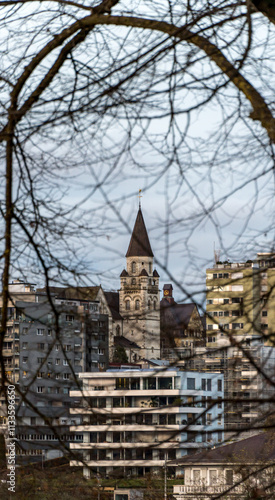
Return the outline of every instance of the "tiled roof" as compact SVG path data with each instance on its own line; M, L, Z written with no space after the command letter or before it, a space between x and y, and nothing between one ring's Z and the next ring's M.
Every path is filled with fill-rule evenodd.
M139 209L135 223L130 242L126 255L126 257L137 257L142 256L153 257L153 253L151 247L148 235L142 213L141 209Z
M166 325L170 325L176 327L187 327L190 321L193 311L196 306L194 303L184 304L178 304L175 302L170 303L165 297L160 301L161 319L162 323Z
M135 349L141 349L141 347L137 344L134 342L127 339L126 337L122 336L115 336L114 339L114 343L115 345L119 345L123 347Z
M117 292L105 292L104 290L104 294L110 310L113 319L118 320L122 320L122 318L119 312L119 293Z
M266 432L235 442L191 455L182 458L172 462L179 465L199 464L242 463L252 463L275 460L275 431Z
M91 286L89 287L69 287L65 288L61 287L49 287L50 293L56 297L64 299L73 300L73 299L78 300L96 300L100 286ZM46 292L46 288L38 289L39 292Z
M148 274L146 270L147 269L142 269L142 270L139 276L148 276Z

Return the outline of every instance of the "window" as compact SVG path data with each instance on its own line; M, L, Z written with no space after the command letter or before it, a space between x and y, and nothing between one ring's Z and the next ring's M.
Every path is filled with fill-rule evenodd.
M268 316L268 312L266 311L262 311L262 317L267 317Z
M213 330L213 325L207 325L207 329L209 330Z
M135 273L136 271L136 262L132 262L131 269L132 273Z
M64 381L65 380L69 380L70 378L70 373L64 373L63 376Z
M233 485L233 471L232 469L228 469L226 470L225 471L225 481L227 485Z
M43 343L38 343L37 346L38 349L43 350L44 350L45 344Z
M28 373L27 371L23 371L23 378L26 378Z
M71 345L65 345L64 348L65 351L70 351L71 349Z
M154 301L153 304L153 309L156 310L156 301Z
M68 366L68 362L65 358L63 361L63 365L66 366Z
M151 303L149 299L148 301L148 310L152 309L151 308Z
M232 323L232 329L243 329L243 323Z
M37 359L37 363L42 364L44 360L44 358L38 357Z
M199 469L194 469L193 472L193 482L196 483L200 481L201 477L201 470Z
M104 355L105 353L105 349L99 348L98 351L99 356L100 355Z
M222 408L222 398L220 397L218 397L218 406L217 404L218 408Z
M138 310L140 309L140 302L141 301L137 300L135 302L135 309Z
M44 335L45 331L45 329L39 328L37 330L37 335Z
M66 315L66 322L73 322L74 320L74 315Z
M207 413L207 425L211 425L212 421L212 414L211 413Z
M212 485L216 484L217 480L217 470L209 470L209 481L210 485Z
M229 304L229 298L225 298L223 301L224 304Z
M56 344L55 349L57 351L61 350L60 349L60 345Z
M212 389L212 380L211 379L207 379L207 391L211 391Z
M132 281L132 285L135 285L136 283L136 278L133 278Z
M48 329L48 336L52 336L52 330L50 329Z
M37 378L40 379L43 377L43 372L38 372L37 374Z
M213 304L213 299L207 299L206 303L209 304Z
M222 380L220 379L218 379L218 391L222 391Z
M202 379L202 390L206 390L206 379Z
M22 345L22 349L27 349L28 343L29 342L23 342Z
M22 361L23 363L27 363L28 359L28 357L23 357Z
M60 365L60 359L58 358L56 359L55 360L55 365Z
M187 378L187 390L191 390L195 389L195 378Z
M152 270L152 264L153 263L149 262L149 274L151 274Z
M126 300L125 302L125 306L126 310L130 310L130 300Z
M39 393L43 393L44 391L44 387L42 386L38 386L37 389L38 394Z
M219 311L219 316L223 316L223 311Z

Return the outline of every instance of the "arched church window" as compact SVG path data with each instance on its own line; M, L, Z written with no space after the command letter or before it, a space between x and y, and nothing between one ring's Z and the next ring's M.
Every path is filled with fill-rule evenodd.
M136 262L132 262L132 267L131 265L132 269L132 272L135 273L136 271Z
M132 284L135 285L136 283L136 279L134 277L132 280Z
M151 279L149 277L149 285L151 285Z
M126 300L125 303L126 310L130 310L130 300Z
M154 310L156 310L156 300L155 302L154 300L153 305Z
M116 335L119 336L120 334L120 327L118 324L116 327Z
M135 309L138 310L140 309L140 301L137 299L135 302Z
M149 262L149 274L151 274L152 270L152 264L153 263Z
M151 308L151 302L152 301L148 300L148 310L152 309Z
M156 283L154 279L153 281L153 285L157 284Z

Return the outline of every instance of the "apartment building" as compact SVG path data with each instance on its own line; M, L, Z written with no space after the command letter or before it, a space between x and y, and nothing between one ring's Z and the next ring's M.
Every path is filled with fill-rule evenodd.
M261 329L260 312L261 308L260 289L261 274L258 266L252 262L245 263L230 263L218 264L213 268L206 270L206 285L207 343L207 347L223 347L231 345L231 339L235 338L238 342L249 345L261 337Z
M266 405L261 403L261 399L275 396L272 384L275 365L274 331L275 323L275 295L274 291L275 277L275 254L257 254L257 260L240 263L218 263L212 268L206 270L206 332L207 352L204 363L210 370L217 369L224 373L225 381L225 397L228 401L225 406L225 430L230 432L248 429L263 416Z
M91 474L97 473L103 476L114 474L143 475L149 472L156 472L165 465L166 460L172 460L194 452L198 449L213 445L223 440L223 374L181 371L171 368L158 367L151 369L109 370L105 373L81 373L79 377L82 384L82 390L71 390L71 398L78 401L70 410L72 418L81 418L81 424L69 427L72 432L83 435L83 443L74 442L70 444L70 450L83 458L70 461L72 466L82 466L84 476L89 478Z
M45 293L38 293L36 297L33 287L31 301L27 292L25 301L16 299L24 297L24 290L20 292L20 296L13 296L9 309L9 318L3 352L8 378L18 389L16 404L17 410L17 439L20 444L17 455L19 460L30 455L34 457L42 455L47 458L63 454L64 444L72 438L68 427L74 422L69 415L70 398L68 393L72 387L77 387L77 373L82 372L104 370L108 367L108 317L99 313L99 303L95 301L54 299L54 309L49 303ZM3 393L0 398L0 407L3 425L6 421L6 401ZM27 284L17 282L16 286L26 289Z

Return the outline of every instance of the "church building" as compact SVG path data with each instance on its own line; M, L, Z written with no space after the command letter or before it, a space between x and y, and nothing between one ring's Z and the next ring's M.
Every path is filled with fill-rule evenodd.
M138 358L155 359L160 358L160 306L159 283L159 275L154 266L154 255L150 243L141 208L139 208L126 256L126 267L120 275L121 285L119 292L119 312L123 319L123 335L128 341L133 342L139 346Z

